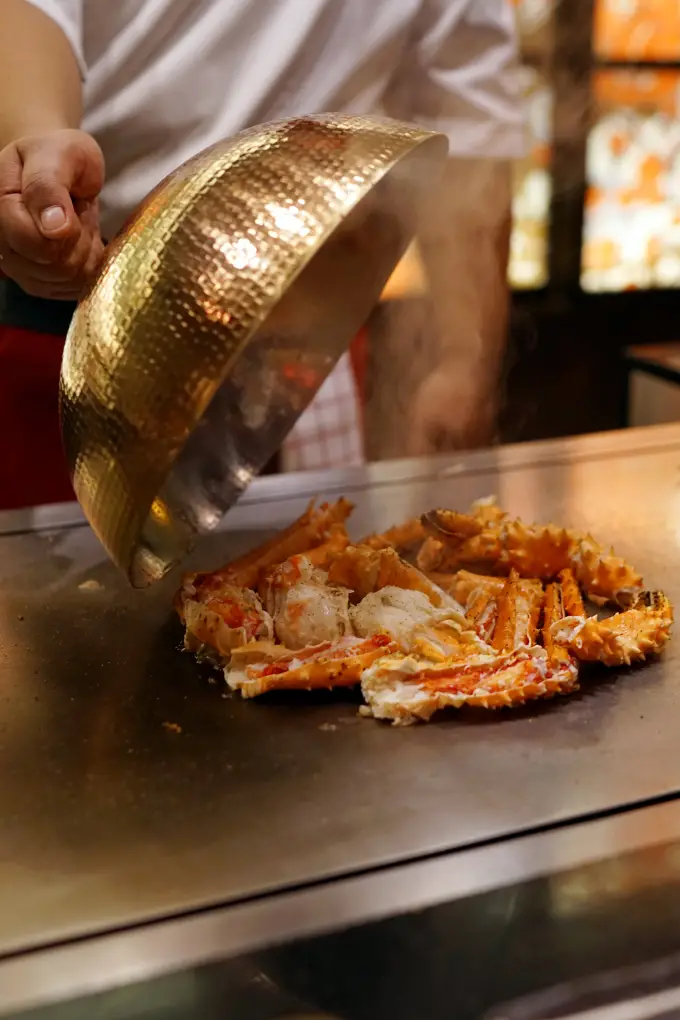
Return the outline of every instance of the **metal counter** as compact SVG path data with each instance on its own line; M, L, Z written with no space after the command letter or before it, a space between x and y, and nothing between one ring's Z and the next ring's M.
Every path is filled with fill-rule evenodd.
M294 695L251 702L225 697L223 688L178 649L182 633L169 607L177 578L142 594L127 588L76 511L68 507L0 517L0 956L199 909L244 903L268 892L306 888L331 877L360 875L375 868L488 842L671 796L680 791L679 674L677 639L661 659L640 670L596 673L577 696L500 714L449 714L426 726L400 730L359 718L354 694ZM493 492L508 510L529 520L564 522L612 544L680 605L680 426L653 429L501 449L453 461L403 462L341 473L262 479L193 558L194 564L215 565L292 520L311 494L348 494L357 504L350 528L357 537L435 505L463 506Z

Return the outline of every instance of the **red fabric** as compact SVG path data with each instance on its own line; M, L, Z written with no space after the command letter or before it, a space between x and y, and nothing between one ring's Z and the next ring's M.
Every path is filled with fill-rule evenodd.
M75 498L70 482L62 448L58 414L58 381L64 338L32 332L0 324L0 509L14 509L50 503L71 501Z
M64 339L53 335L37 333L0 324L0 509L15 509L45 504L71 501L75 498L69 478L62 446L58 416L58 382ZM367 334L363 329L353 342L350 353L362 407L365 389Z

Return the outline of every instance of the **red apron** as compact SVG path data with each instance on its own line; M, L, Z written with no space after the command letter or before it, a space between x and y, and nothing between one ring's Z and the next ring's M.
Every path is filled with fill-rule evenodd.
M0 324L0 499L0 509L12 509L74 500L62 447L58 414L58 381L64 338Z
M0 509L13 509L69 501L75 498L70 482L62 447L58 414L58 384L64 337L0 322ZM360 393L363 398L366 351L366 332L362 331L352 345L352 359Z

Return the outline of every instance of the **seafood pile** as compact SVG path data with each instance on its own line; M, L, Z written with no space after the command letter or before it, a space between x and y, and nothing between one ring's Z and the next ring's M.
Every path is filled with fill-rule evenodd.
M491 709L576 691L581 662L599 662L609 666L628 665L660 651L669 638L673 611L663 592L646 590L639 574L612 551L607 554L592 537L551 525L529 525L509 517L491 499L476 502L467 513L441 509L352 544L346 528L352 505L343 499L333 504L311 505L299 519L271 540L216 571L186 575L175 604L185 628L184 648L223 670L228 686L248 698L279 690L360 686L365 703L361 713L402 725L429 718L439 709L468 705ZM609 615L587 612L585 599L594 607L610 607Z

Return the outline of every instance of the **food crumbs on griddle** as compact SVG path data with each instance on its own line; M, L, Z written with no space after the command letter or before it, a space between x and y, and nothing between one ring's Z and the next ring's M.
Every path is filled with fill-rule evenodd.
M164 721L162 724L163 728L168 732L171 732L177 734L182 734L182 728L179 724L172 722L168 721Z
M95 579L87 579L78 585L79 590L84 591L98 591L102 590L104 586L100 582Z

